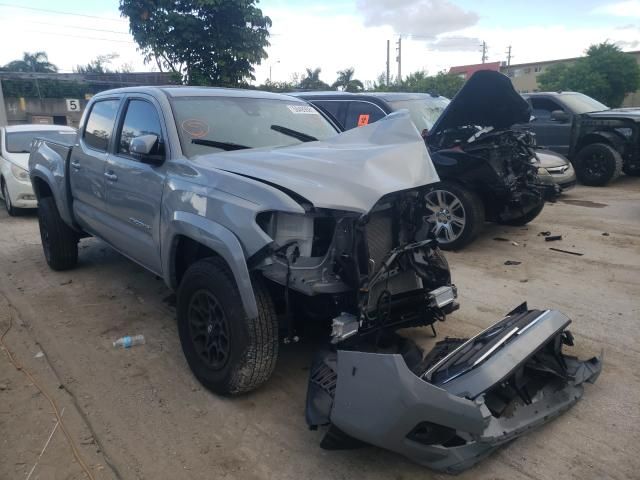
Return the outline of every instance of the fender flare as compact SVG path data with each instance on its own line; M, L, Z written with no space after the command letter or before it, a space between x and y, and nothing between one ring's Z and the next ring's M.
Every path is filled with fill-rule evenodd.
M586 135L580 139L576 153L588 145L595 143L605 143L610 145L617 150L624 149L626 141L624 137L614 132L608 131L594 131Z
M30 178L32 186L39 200L39 192L34 183L34 179L38 179L47 184L52 194L57 208L62 219L66 224L75 229L75 223L71 212L69 203L66 201L68 196L60 191L61 186L66 189L65 177L61 176L57 182L56 177L50 170L45 168L40 164L36 164L30 172Z
M176 237L180 235L187 237L209 248L225 260L231 271L239 291L244 309L249 318L254 318L258 316L258 309L243 248L239 240L230 230L216 222L196 214L182 211L178 211L173 213L168 225L164 244L171 246L163 252L163 270L165 274L165 282L173 288L177 287L173 270Z

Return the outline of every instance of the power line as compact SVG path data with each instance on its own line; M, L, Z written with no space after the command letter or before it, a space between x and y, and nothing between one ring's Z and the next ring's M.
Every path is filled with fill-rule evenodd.
M105 38L93 37L87 36L66 34L54 32L47 32L35 30L24 30L22 31L33 33L37 33L47 35L63 36L65 37L85 39L101 41L115 42L120 43L124 43L133 45L137 45L135 42L124 40Z
M131 34L129 32L125 32L112 30L102 29L87 27L77 26L66 24L58 24L47 22L42 22L31 20L29 20L29 23L39 24L48 26L61 27L76 29L103 32L119 34L127 35ZM11 21L3 17L0 21L5 21L9 22Z
M50 13L66 15L76 16L88 18L93 18L103 20L113 21L118 22L123 22L127 20L122 19L115 19L111 18L92 15L81 14L65 11L56 10L39 8L33 7L28 7L14 4L0 3L0 7L6 7L20 9L36 11L40 11Z

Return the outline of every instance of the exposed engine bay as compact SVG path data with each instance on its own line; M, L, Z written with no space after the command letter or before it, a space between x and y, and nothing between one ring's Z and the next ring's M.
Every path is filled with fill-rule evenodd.
M322 209L312 211L306 215L297 215L278 212L265 212L258 217L257 222L269 236L275 240L271 257L260 269L264 277L284 287L284 299L290 316L291 292L315 298L313 304L324 303L324 310L330 317L332 324L331 339L336 343L357 335L361 336L408 327L430 325L457 308L455 287L452 283L448 265L431 234L421 188L385 195L368 214L362 214ZM295 327L290 323L288 336L293 339Z

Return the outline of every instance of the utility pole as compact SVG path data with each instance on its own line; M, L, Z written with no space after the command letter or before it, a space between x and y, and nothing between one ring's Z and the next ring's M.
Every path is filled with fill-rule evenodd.
M485 41L483 41L482 44L482 63L484 64L488 58L487 51L487 45Z
M397 49L396 47L397 53L397 60L396 58L398 65L398 76L397 80L398 84L400 84L402 80L401 65L401 36L399 36L397 43Z
M387 40L386 62L386 86L389 86L390 78L390 40Z
M507 75L511 74L510 73L510 68L512 56L512 47L513 46L509 45L506 54L507 52Z

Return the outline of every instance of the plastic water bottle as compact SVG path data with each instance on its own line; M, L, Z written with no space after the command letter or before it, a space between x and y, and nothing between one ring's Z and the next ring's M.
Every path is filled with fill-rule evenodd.
M145 340L144 336L140 334L141 335L128 336L122 337L112 343L114 347L118 347L129 348L133 346L145 344Z

